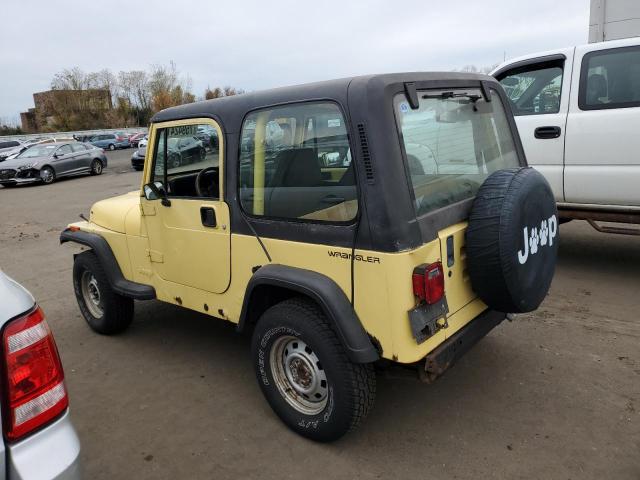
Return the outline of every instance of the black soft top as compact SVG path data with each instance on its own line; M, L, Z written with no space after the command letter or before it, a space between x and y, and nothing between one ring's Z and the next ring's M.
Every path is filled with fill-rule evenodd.
M393 109L393 97L410 89L488 88L494 90L508 111L508 100L499 83L493 78L485 75L453 72L415 72L360 76L265 90L178 106L158 112L152 119L153 123L194 118L209 117L219 122L226 140L225 159L225 181L229 187L225 191L225 200L230 206L232 230L237 233L251 235L255 231L262 237L317 243L332 246L352 247L380 251L393 252L414 248L437 237L437 232L444 227L463 220L468 216L471 200L446 207L424 217L416 218L413 195L403 157ZM359 224L341 225L243 216L238 199L238 171L240 135L243 120L250 111L282 104L321 100L335 102L341 107L348 129L359 193ZM520 156L524 158L513 119L509 114L509 122Z
M277 104L318 99L335 99L346 98L347 92L350 86L360 88L377 90L382 92L388 87L409 82L435 82L450 86L452 81L476 80L495 81L492 77L478 74L453 72L409 72L405 73L377 74L350 77L304 84L274 88L214 99L201 101L170 108L160 111L151 118L152 123L199 117L214 117L219 119L227 133L236 133L240 131L242 120L247 112L257 109Z

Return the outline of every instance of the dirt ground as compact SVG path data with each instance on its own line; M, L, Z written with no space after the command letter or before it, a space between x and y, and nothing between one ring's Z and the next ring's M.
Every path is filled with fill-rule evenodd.
M582 221L561 226L560 260L550 294L540 310L499 326L433 386L389 373L379 377L376 407L361 428L332 445L316 444L294 435L277 419L263 399L249 363L249 340L236 334L232 325L157 302L137 303L135 324L121 336L105 337L92 333L81 317L71 288L72 246L59 246L58 233L96 200L139 188L141 174L128 166L131 150L109 153L110 164L102 176L62 180L51 185L0 190L0 268L30 289L47 314L63 358L71 401L72 417L80 436L87 479L297 478L301 474L308 478L551 479L640 479L640 238L599 234Z

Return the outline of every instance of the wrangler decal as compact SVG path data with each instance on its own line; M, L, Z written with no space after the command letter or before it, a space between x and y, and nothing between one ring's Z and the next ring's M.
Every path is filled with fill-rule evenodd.
M363 262L380 264L381 262L379 257L369 256L365 256L358 254L354 254L354 260ZM329 256L343 259L347 260L351 260L352 254L350 253L343 252L337 251L333 251L329 250L328 252Z

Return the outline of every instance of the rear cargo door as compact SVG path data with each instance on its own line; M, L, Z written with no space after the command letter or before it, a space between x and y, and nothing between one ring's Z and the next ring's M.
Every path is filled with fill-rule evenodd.
M440 242L441 258L445 279L445 292L449 310L449 315L453 315L467 304L474 300L476 296L472 288L466 265L465 240L466 222L461 222L439 231L438 236Z

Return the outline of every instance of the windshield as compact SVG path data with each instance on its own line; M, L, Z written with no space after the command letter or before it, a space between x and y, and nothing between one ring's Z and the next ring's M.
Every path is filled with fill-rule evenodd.
M492 95L491 102L486 102L479 89L459 90L428 90L418 92L419 109L411 109L404 94L397 95L394 100L396 116L401 131L407 166L415 196L416 215L420 216L453 203L473 197L488 175L496 170L519 166L519 161L504 108L498 95Z
M15 158L31 158L45 156L49 156L59 145L44 144L46 145L39 145L33 146L28 148Z

